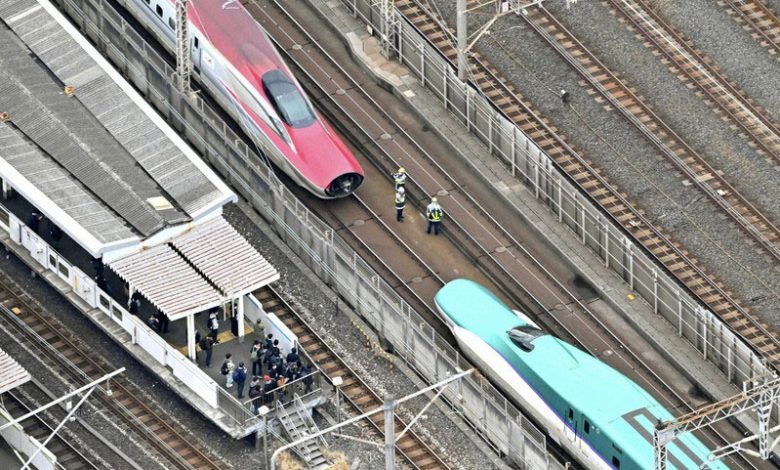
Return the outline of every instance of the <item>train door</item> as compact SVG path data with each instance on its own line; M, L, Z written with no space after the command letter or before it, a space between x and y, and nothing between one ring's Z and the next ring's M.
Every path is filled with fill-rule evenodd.
M571 408L567 406L566 413L564 431L565 436L569 441L573 443L577 440L577 435L578 423L575 411Z

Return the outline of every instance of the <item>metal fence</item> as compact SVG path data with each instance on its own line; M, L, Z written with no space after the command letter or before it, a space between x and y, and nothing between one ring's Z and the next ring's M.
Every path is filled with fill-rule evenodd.
M434 330L364 261L342 240L277 181L258 153L259 148L247 146L198 96L188 99L179 95L171 81L174 69L130 27L108 2L101 0L54 0L95 44L176 129L180 131L255 208L270 223L293 251L323 280L345 299L394 345L400 358L432 383L466 366L455 349L438 337ZM518 464L526 468L560 468L559 464L548 456L544 434L527 421L520 412L487 382L470 378L463 381L460 390L444 392L451 406L499 452L509 456Z
M281 238L314 271L391 343L399 357L432 384L466 366L458 351L445 342L355 251L277 181L258 153L259 148L247 145L198 97L186 99L172 85L173 68L132 29L105 0L54 0L146 97L274 227ZM487 144L493 154L503 158L540 198L601 257L605 265L616 271L663 316L678 327L678 333L691 341L704 356L724 370L736 384L764 370L760 360L710 312L701 308L620 231L598 212L584 196L553 168L552 161L480 96L457 79L451 67L397 11L395 47L399 57L470 130ZM548 457L544 435L486 381L470 378L461 381L460 389L444 392L451 407L497 450L526 468L557 468L558 464ZM349 0L361 17L379 27L379 16L368 0Z
M493 156L499 158L517 179L529 187L536 198L544 202L563 224L570 228L602 261L652 306L654 311L676 326L678 335L688 340L701 354L703 358L716 365L739 388L745 380L767 372L764 361L715 315L703 307L671 277L665 269L659 267L641 248L590 201L585 190L571 183L556 167L552 159L487 99L474 88L458 79L456 70L398 10L393 7L390 21L391 31L388 41L395 58L412 72L468 130L485 144ZM377 31L381 31L384 24L380 2L368 0L341 0L349 9Z

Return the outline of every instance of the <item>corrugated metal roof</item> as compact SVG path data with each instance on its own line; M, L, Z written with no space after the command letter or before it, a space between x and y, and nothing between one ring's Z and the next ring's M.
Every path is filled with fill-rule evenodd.
M201 272L229 298L254 290L279 279L279 272L262 256L221 216L198 225L188 232L173 239L171 243Z
M31 58L5 27L0 27L0 107L9 114L12 128L27 139L43 153L53 159L73 177L85 186L99 199L117 213L142 235L148 236L163 228L166 223L185 222L189 217L177 211L157 212L146 202L146 198L161 195L155 182L133 159L127 152L79 102L64 94L62 85L51 79L42 67ZM90 68L90 64L73 56L78 66Z
M221 295L179 255L168 244L161 244L110 263L109 267L124 280L128 282L156 307L166 314L173 321L184 317L188 314L202 311L221 304Z
M71 216L76 222L95 235L100 242L107 243L136 238L135 233L116 215L107 208L78 182L74 180L55 162L42 154L28 142L24 140L8 126L0 125L0 158L8 163L42 192L55 204Z
M33 0L1 0L0 6L0 72L0 111L9 112L12 129L42 154L58 164L74 183L79 184L142 235L152 234L165 225L188 221L236 197L181 139L155 112L53 8ZM174 207L156 211L147 200L162 197ZM101 229L111 230L106 224L97 223L86 228L99 241ZM68 98L63 92L64 85L74 86L76 95Z
M132 100L97 64L51 17L45 10L36 11L8 24L12 29L49 68L54 75L65 84L74 86L76 91L75 97L91 112L117 141L131 154L133 158L187 214L192 214L199 209L222 197L222 193L164 132L145 115ZM39 4L33 0L15 0L6 7L0 7L0 15L6 18L34 10ZM109 164L114 165L114 161L110 159Z
M0 394L4 393L17 387L31 380L31 376L29 372L18 363L17 361L2 350L0 350Z

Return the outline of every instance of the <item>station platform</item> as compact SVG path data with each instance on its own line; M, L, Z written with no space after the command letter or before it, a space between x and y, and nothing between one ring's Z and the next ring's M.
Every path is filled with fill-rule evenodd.
M238 439L256 431L260 422L243 400L238 400L234 389L226 390L219 368L226 353L233 353L235 363L249 363L249 347L264 329L256 326L261 313L250 293L279 279L279 274L222 216L223 205L237 201L236 195L48 0L11 0L0 4L0 177L3 186L0 204L0 241L185 400L229 434ZM220 342L214 347L212 368L196 365L196 333L206 335L208 311L220 311ZM162 335L148 326L150 316L169 319L169 330ZM283 352L292 347L289 338Z

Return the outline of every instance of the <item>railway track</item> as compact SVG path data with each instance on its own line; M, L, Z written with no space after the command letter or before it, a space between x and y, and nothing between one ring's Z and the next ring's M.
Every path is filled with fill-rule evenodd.
M299 344L314 361L329 381L336 377L341 377L343 381L340 392L359 414L381 406L384 402L313 330L305 321L296 314L272 288L267 286L253 293L263 306L264 311L275 314L298 338ZM416 434L411 430L396 443L396 450L413 468L421 470L447 470L452 468ZM380 435L384 435L384 415L380 413L370 416L369 421ZM397 413L395 417L395 430L400 433L407 425Z
M763 47L767 48L770 54L780 59L780 18L765 4L763 0L719 0L717 4L728 7L727 13L731 16L748 31L752 31L752 35Z
M76 386L81 386L103 376L112 369L109 365L89 352L91 348L69 333L66 327L44 312L41 307L4 273L0 272L0 315L4 315L6 324L14 331L51 364L59 364L64 379ZM167 419L164 412L155 408L134 385L122 377L111 381L109 396L102 387L94 395L107 410L140 439L144 441L174 468L185 470L220 470L231 467L227 464L211 455L199 444L196 438Z
M400 295L419 313L430 322L437 322L431 295L444 284L442 277L429 266L402 237L397 228L392 228L372 206L357 193L336 204L318 199L302 191L294 190L297 195L324 220L365 260L372 266L383 279L388 280ZM366 240L364 227L368 224L372 224L377 228L370 230L370 241ZM395 260L387 260L386 253L393 252L400 254ZM410 277L419 281L410 283L404 280ZM403 258L402 269L396 262Z
M780 230L715 168L708 163L707 158L694 150L645 104L645 100L603 64L581 43L544 7L535 7L528 10L529 14L520 16L573 66L590 85L595 93L599 93L619 111L658 148L670 163L677 167L678 171L716 204L771 255L780 261ZM707 87L702 82L698 82L703 87Z
M683 285L698 298L774 368L780 371L780 342L774 333L770 332L767 325L753 317L743 301L724 288L714 275L708 273L661 227L655 226L627 196L612 184L592 162L578 152L556 128L531 104L525 99L507 79L476 52L470 56L470 82L544 151L565 175L600 207ZM456 51L453 47L453 33L423 4L416 0L396 0L397 8L419 32L423 33L451 64L456 65Z
M708 97L707 103L734 124L740 126L758 148L758 152L766 157L770 164L780 165L780 128L767 113L765 109L753 103L746 93L719 71L712 61L650 8L645 0L604 0L604 4L627 20L631 31L640 32L646 38L645 45L659 55L663 56L671 71L689 88L697 88L703 96Z
M45 447L56 456L58 468L69 470L85 470L92 469L97 470L101 468L100 464L93 462L80 447L72 442L66 440L58 433L49 442ZM12 417L19 418L38 407L31 405L29 401L19 389L14 389L0 395L0 405L4 407ZM24 420L20 423L26 434L35 438L42 443L54 431L54 427L40 413Z
M308 76L308 91L313 97L312 88L318 85L322 107L336 126L349 131L345 134L354 142L361 143L365 152L372 154L371 161L385 175L401 164L406 167L410 175L421 174L409 168L423 170L424 177L407 183L407 192L419 206L422 198L437 188L450 188L442 197L446 209L456 202L455 210L447 210L447 234L466 256L481 268L499 289L515 302L529 308L545 326L625 371L649 390L655 390L674 409L690 410L690 400L685 391L679 391L667 383L669 370L659 372L640 359L640 354L633 349L639 344L645 344L637 335L626 341L620 338L567 286L548 270L501 224L491 217L489 210L479 204L469 189L478 185L461 185L423 148L392 119L344 70L338 67L326 51L316 46L326 41L314 39L279 3L274 9L250 1L247 6L278 44ZM353 101L340 107L332 96L344 96L334 91L329 95L325 90L348 89ZM383 143L379 146L371 145L372 135L389 135L393 138L376 139ZM427 264L425 254L415 255L416 260ZM739 468L754 468L748 461L742 461ZM370 129L360 129L360 122L370 122ZM553 307L562 310L560 314L549 313ZM327 74L319 74L317 68L327 69ZM325 94L331 96L329 107ZM372 105L369 111L363 105Z

